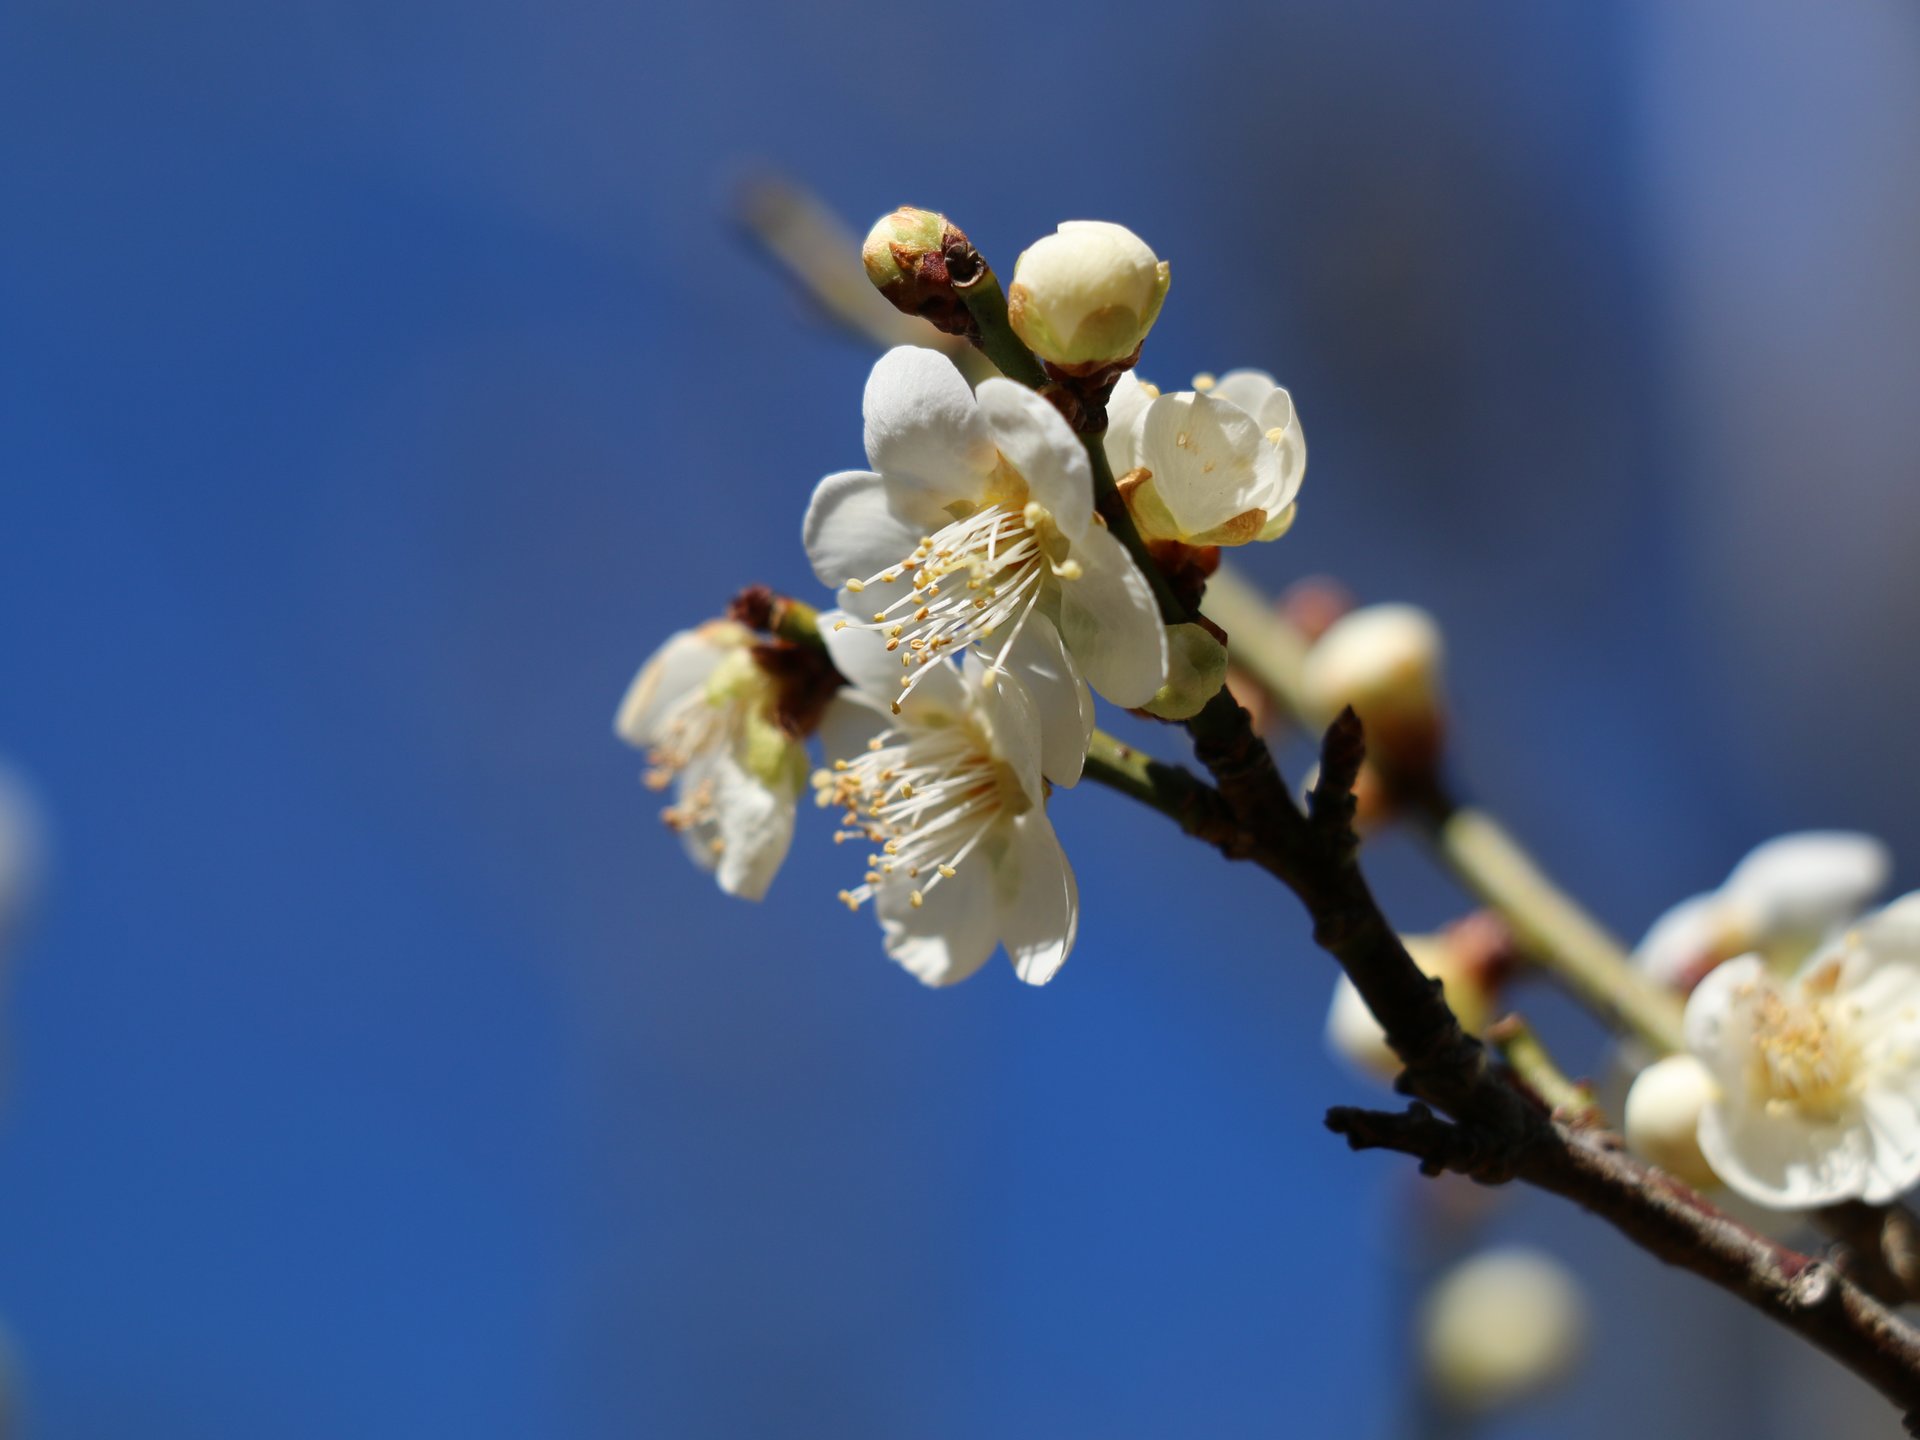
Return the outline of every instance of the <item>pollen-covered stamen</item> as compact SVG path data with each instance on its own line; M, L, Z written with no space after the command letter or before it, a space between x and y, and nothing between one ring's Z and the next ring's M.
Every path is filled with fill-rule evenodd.
M663 790L698 762L732 744L745 722L745 705L735 700L716 700L702 691L688 696L664 718L656 740L645 753L648 767L642 779L649 789ZM674 804L662 810L662 820L675 831L686 831L714 817L716 792L713 780L703 777L684 789Z
M1804 996L1788 999L1769 987L1762 987L1751 997L1752 1051L1749 1082L1757 1098L1771 1108L1790 1106L1813 1116L1832 1113L1851 1095L1859 1056L1840 1018L1830 1012L1830 1002Z
M1035 502L1016 508L994 502L928 535L898 564L865 578L848 578L845 588L856 594L881 593L885 602L865 620L849 618L838 624L880 632L903 666L902 699L933 663L956 656L970 644L1003 636L994 649L1001 654L1016 639L1049 580L1077 579L1082 569L1049 511Z
M813 775L817 803L842 809L842 825L835 842L864 841L874 847L861 885L838 893L841 901L856 910L873 896L877 887L890 881L910 884L909 903L917 908L942 880L952 878L996 821L1025 804L1016 784L969 724L885 731L870 742L868 752Z

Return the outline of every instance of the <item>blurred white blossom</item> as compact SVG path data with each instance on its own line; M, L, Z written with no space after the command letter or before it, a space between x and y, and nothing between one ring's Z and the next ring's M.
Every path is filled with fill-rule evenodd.
M1777 973L1788 973L1833 933L1856 918L1888 882L1892 862L1885 846L1873 837L1855 832L1813 832L1788 834L1763 843L1740 862L1717 890L1682 901L1656 920L1635 951L1635 961L1655 979L1684 992L1718 964L1735 956L1759 952Z
M1693 991L1685 1013L1686 1045L1711 1073L1717 1091L1701 1113L1698 1136L1704 1158L1724 1184L1756 1203L1779 1209L1810 1208L1852 1199L1882 1204L1920 1182L1920 894L1911 894L1877 913L1813 956L1791 980L1780 980L1757 953L1715 967Z
M656 790L674 786L675 802L662 813L698 867L712 871L724 892L750 899L762 898L789 849L798 797L806 783L808 768L803 747L784 731L775 715L775 686L751 654L753 632L733 621L715 621L672 635L644 665L627 692L615 719L616 734L647 753L646 784Z
M1579 1284L1565 1266L1541 1252L1518 1246L1485 1251L1461 1263L1436 1284L1424 1304L1421 1328L1423 1357L1432 1386L1456 1409L1472 1413L1495 1409L1527 1398L1566 1376L1583 1353L1587 1328L1587 1304Z

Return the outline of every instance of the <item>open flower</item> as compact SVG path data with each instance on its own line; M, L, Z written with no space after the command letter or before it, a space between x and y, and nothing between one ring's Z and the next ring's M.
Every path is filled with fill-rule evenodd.
M1759 1204L1782 1209L1812 1208L1851 1199L1884 1204L1920 1182L1920 897L1917 892L1877 913L1812 958L1791 981L1778 980L1758 954L1727 961L1707 975L1692 992L1685 1014L1685 1044L1712 1074L1717 1094L1702 1110L1698 1138L1706 1162L1730 1188Z
M1203 376L1192 391L1160 394L1128 374L1117 383L1108 408L1107 454L1140 531L1148 540L1172 540L1195 546L1230 546L1277 538L1291 526L1307 460L1304 437L1289 394L1264 372L1238 369L1215 381Z
M923 667L910 695L896 702L898 668L881 639L869 630L832 627L830 611L821 618L831 657L849 684L828 707L819 732L830 767L815 774L816 800L844 812L836 840L869 846L863 882L839 895L851 910L873 901L888 954L927 985L947 985L969 977L1003 946L1021 980L1037 985L1050 980L1071 951L1077 928L1077 885L1046 812L1039 718L1024 685L1013 675L994 676L977 654L966 656L963 669L941 660Z
M646 662L627 692L615 719L616 734L647 753L646 785L659 791L673 785L676 801L663 812L663 820L683 837L688 854L700 868L713 871L722 890L749 899L761 899L786 855L792 837L795 807L809 774L804 749L775 719L775 684L753 659L753 632L733 621L715 621L675 634Z
M895 700L970 647L1026 683L1046 734L1045 774L1070 785L1079 774L1094 715L1082 682L1128 708L1148 702L1167 677L1167 642L1147 579L1094 513L1091 470L1081 444L1051 404L1009 379L989 378L974 394L949 359L933 351L901 346L875 365L865 392L865 443L873 470L834 474L819 482L806 517L802 538L820 580L840 588L846 626L874 631L893 655Z
M1856 918L1886 884L1892 866L1885 845L1871 836L1847 832L1804 832L1779 837L1761 844L1737 865L1719 889L1681 901L1656 921L1635 951L1635 961L1653 977L1677 990L1687 990L1711 969L1732 957L1758 951L1777 973L1788 973L1833 933Z

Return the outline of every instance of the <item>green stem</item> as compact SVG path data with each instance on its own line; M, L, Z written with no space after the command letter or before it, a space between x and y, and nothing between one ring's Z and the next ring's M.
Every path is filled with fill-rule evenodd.
M1496 819L1482 810L1439 803L1421 815L1423 833L1454 874L1474 896L1505 919L1526 953L1565 984L1615 1028L1632 1032L1658 1051L1671 1052L1684 1048L1681 1002L1635 966L1624 947L1541 870Z
M954 286L979 330L978 343L981 350L1005 376L1037 390L1043 389L1051 382L1041 363L1023 343L1011 326L1005 294L995 273L982 257L977 273L965 283L955 281Z
M1563 1122L1580 1127L1604 1128L1607 1122L1591 1087L1568 1078L1526 1021L1518 1015L1510 1015L1488 1028L1483 1038L1500 1052L1509 1067Z

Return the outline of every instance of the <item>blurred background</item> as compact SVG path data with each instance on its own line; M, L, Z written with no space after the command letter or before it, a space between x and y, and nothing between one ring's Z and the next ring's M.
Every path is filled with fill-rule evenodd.
M954 992L922 991L831 898L847 874L812 818L764 905L732 903L688 870L610 724L621 690L656 643L753 580L812 594L797 523L816 477L859 463L864 349L827 329L729 225L735 185L767 167L810 185L857 226L904 201L947 210L1001 266L1063 217L1121 220L1171 260L1176 283L1142 369L1159 380L1258 364L1292 388L1313 450L1299 525L1248 564L1272 588L1313 571L1432 608L1449 628L1464 780L1628 938L1772 833L1816 825L1875 830L1920 884L1913 633L1920 616L1920 17L1909 4L1137 4L1082 15L993 0L958 13L720 0L703 8L565 0L178 0L163 7L11 0L0 13L0 750L29 781L47 827L46 884L13 956L0 1165L0 1292L31 1437L1112 1437L1402 1434L1410 1166L1341 1149L1321 1112L1375 1094L1322 1052L1331 969L1280 892L1090 788L1054 807L1086 900L1078 952L1055 985L1029 993L999 964ZM1553 1200L1514 1195L1488 1223L1567 1257L1594 1297L1594 1356L1571 1385L1488 1436L1884 1434L1890 1418L1842 1376ZM1419 928L1458 914L1459 899L1410 847L1386 844L1375 865L1395 916ZM1601 1037L1548 997L1523 999L1578 1069L1604 1065Z

